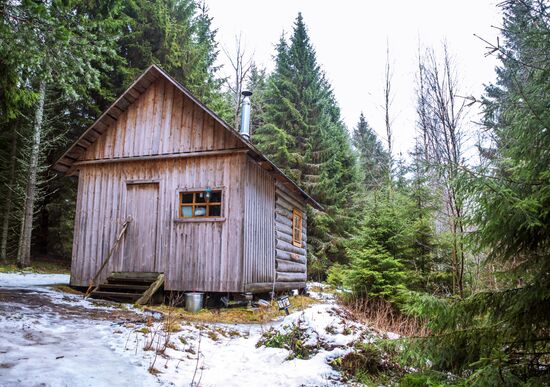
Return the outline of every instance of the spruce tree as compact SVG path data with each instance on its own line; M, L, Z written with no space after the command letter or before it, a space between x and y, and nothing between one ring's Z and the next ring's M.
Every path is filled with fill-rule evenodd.
M105 35L99 39L98 34L109 29L111 18L96 20L79 8L79 4L58 2L45 3L24 2L3 4L3 37L13 38L7 49L19 50L18 53L8 53L6 57L18 57L23 59L16 64L17 83L32 93L36 98L33 106L32 119L24 124L20 133L24 133L26 150L21 157L24 190L18 252L18 263L21 267L30 265L31 243L36 203L39 198L40 176L45 169L44 160L48 144L56 139L47 139L49 118L46 109L46 100L51 94L57 97L52 103L66 104L70 101L76 101L91 88L98 87L103 58L113 54L111 36ZM2 45L2 50L6 49L6 45Z
M390 159L389 154L384 148L378 137L367 121L362 112L352 134L353 144L359 155L359 160L362 171L364 175L364 184L367 190L371 190L381 187L387 178Z
M259 68L255 63L251 63L250 70L246 84L246 89L253 92L253 98L251 98L251 127L252 135L256 128L264 127L265 123L264 120L266 109L266 99L267 77L265 68Z
M299 184L311 193L326 209L322 212L309 210L308 239L312 271L322 274L329 262L346 260L341 241L347 236L355 222L355 198L361 188L356 160L351 150L349 135L341 120L339 109L330 86L317 62L315 51L311 43L301 13L295 22L292 34L288 42L283 35L276 46L275 69L269 78L265 94L265 112L262 117L262 124L254 133L253 140L261 150Z
M158 64L208 106L224 118L229 118L231 114L231 107L221 89L224 80L217 75L219 69L216 63L219 50L215 38L216 32L212 27L212 19L205 4L199 4L193 0L137 0L130 2L125 2L122 10L125 22L119 43L119 53L127 61L127 65L120 67L116 75L119 87L125 87L150 64Z

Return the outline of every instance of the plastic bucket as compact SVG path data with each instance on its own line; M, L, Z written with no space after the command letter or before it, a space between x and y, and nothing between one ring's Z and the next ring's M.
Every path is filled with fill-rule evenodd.
M192 292L190 293L186 293L185 296L185 309L190 312L195 313L199 311L199 310L203 308L203 303L204 293Z

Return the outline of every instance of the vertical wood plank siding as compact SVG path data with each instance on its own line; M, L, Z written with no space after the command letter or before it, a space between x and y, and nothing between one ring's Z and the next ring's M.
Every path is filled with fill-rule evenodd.
M215 150L243 148L242 144L238 144L236 138L211 117L200 107L182 93L175 90L174 86L165 79L161 78L156 81L132 104L118 118L86 151L80 160L94 160L109 159L125 157L159 155L206 150Z
M140 241L153 245L160 263L157 271L164 271L166 279L165 289L172 290L238 292L243 291L243 245L244 184L246 156L242 154L182 159L119 163L83 166L80 171L73 251L71 283L77 286L86 286L107 255L126 217L127 183L158 181L159 196L158 201L158 229L156 241ZM177 220L179 191L207 186L223 188L223 215L226 220L215 222L182 222ZM125 271L134 267L130 256L135 249L128 246L126 238L102 274L101 281L112 271ZM150 206L152 211L155 203L145 203Z
M278 181L276 187L275 221L276 237L276 289L301 288L305 287L307 276L307 221L306 217L305 206L299 198ZM299 247L292 245L292 215L293 209L298 209L303 213L302 226L302 245Z
M272 173L262 168L245 153L199 156L141 161L131 159L140 156L167 155L190 152L236 149L246 149L246 145L241 142L201 107L162 76L134 97L128 97L135 100L109 124L102 123L101 133L90 134L85 141L94 141L81 157L75 156L79 161L112 160L104 163L84 163L77 168L79 177L74 234L71 284L86 287L107 255L126 218L132 213L139 224L130 224L128 233L99 279L104 280L111 271L152 270L165 273L165 288L169 290L223 292L268 291L276 283L276 291L304 287L306 278L306 224L304 200L276 181ZM223 189L222 217L216 221L183 221L178 218L179 192L207 187ZM292 245L292 211L295 207L303 212L303 244L299 247ZM149 262L136 262L147 254ZM125 157L124 163L116 161Z
M274 222L275 198L275 180L268 172L259 167L256 163L249 159L246 170L247 175L245 193L244 245L245 284L264 283L273 283L275 264L275 226Z

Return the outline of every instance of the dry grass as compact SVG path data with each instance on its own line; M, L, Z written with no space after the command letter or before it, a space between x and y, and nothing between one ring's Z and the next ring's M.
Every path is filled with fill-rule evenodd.
M68 285L58 284L60 285L56 285L50 286L53 288L61 292L66 293L77 295L84 295L83 293L73 288Z
M159 312L165 315L169 313L172 314L179 320L208 323L242 324L251 323L264 323L285 315L285 311L279 311L275 301L271 306L265 308L251 309L243 307L216 309L203 309L196 313L187 312L184 308L177 308L164 305L147 307L147 309ZM290 311L299 310L303 310L311 305L319 303L319 301L303 295L299 295L290 297L291 307Z
M404 315L397 310L393 305L386 301L382 300L363 298L356 298L352 299L341 299L340 302L351 314L357 320L381 332L393 332L405 337L422 337L427 335L426 321L416 318Z
M70 263L64 261L49 259L36 259L31 262L31 266L24 269L25 272L29 272L41 274L70 274ZM15 262L10 261L6 264L0 264L0 273L15 272L21 272L22 270L17 266Z

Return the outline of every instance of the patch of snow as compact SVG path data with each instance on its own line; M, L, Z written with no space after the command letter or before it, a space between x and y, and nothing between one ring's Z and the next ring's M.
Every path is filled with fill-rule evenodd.
M393 332L385 332L385 335L388 339L392 340L396 340L401 338L402 337L398 334Z
M50 285L59 284L69 284L70 278L69 274L43 274L20 272L12 272L10 273L0 273L0 287L15 287L22 288L30 286Z
M124 354L116 353L113 349L124 345L125 336L113 334L113 324L109 322L84 320L62 320L52 312L39 315L27 310L7 316L0 316L0 353L2 353L0 369L0 386L31 386L35 385L68 386L105 386L109 385L126 386L143 386L156 384L156 378L148 372L141 359L128 353Z
M318 282L308 282L306 285L307 292L312 298L326 302L332 303L336 301L334 292L327 292L323 290L327 290L332 289L331 285L325 284ZM315 291L312 289L321 289L321 291Z

